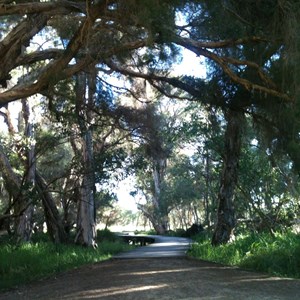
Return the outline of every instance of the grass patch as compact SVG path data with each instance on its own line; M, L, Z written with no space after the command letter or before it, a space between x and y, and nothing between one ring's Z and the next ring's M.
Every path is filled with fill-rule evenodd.
M57 273L83 265L102 261L108 259L113 255L129 248L129 246L118 241L104 241L99 244L97 249L92 249L74 245L56 245L52 243L42 241L44 242L39 242L24 244L17 246L10 244L0 245L0 290L3 290L38 279L44 278Z
M189 254L191 256L197 258L229 265L241 267L245 269L258 271L268 273L272 275L287 277L300 278L300 236L293 233L289 233L281 234L277 233L274 237L269 234L255 234L241 235L232 243L215 247L211 246L210 239L198 239L195 244L193 244Z

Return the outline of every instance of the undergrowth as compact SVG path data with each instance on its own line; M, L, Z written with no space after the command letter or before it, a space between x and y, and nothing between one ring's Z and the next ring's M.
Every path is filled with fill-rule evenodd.
M189 255L196 258L244 268L245 269L269 273L269 274L278 276L300 278L300 236L290 232L282 234L277 233L273 236L267 233L259 234L250 234L238 236L234 242L216 247L212 246L208 238L199 237L192 246Z
M11 243L0 243L0 290L3 290L38 279L48 277L54 274L86 264L99 262L108 259L113 255L129 248L129 246L117 240L115 241L104 240L99 244L97 249L86 248L76 245L56 245L50 242L43 241L18 245Z

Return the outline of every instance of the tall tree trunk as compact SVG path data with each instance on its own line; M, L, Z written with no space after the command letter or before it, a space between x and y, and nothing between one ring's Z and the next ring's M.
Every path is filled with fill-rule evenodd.
M225 135L225 140L224 157L223 168L220 187L218 197L218 203L217 222L212 239L212 245L216 246L222 244L226 243L232 239L234 235L234 230L236 223L234 207L234 193L237 182L238 176L239 157L240 157L242 133L242 128L244 124L244 117L243 113L231 110L229 110L224 114L227 121L227 125Z
M154 214L152 218L152 223L154 228L158 235L159 234L165 234L168 229L168 213L161 200L161 190L164 179L165 172L166 166L166 159L164 158L156 158L158 159L154 159L153 173L154 191L153 198L152 198L154 209Z
M82 153L83 151L84 172L80 189L80 200L78 204L77 232L76 242L83 245L88 246L96 247L96 241L95 243L96 233L95 210L94 192L95 186L94 177L93 162L92 139L92 134L90 130L87 130L83 139L83 146Z
M33 191L35 186L35 171L36 167L35 158L35 147L34 138L33 125L30 119L30 108L27 99L22 99L22 112L25 125L24 132L25 139L26 139L28 144L27 146L28 148L26 152L26 168L25 181L26 193L31 195L31 197L34 197ZM33 227L33 214L34 210L33 199L29 199L29 197L22 197L18 203L17 207L19 216L17 219L16 230L16 234L19 241L23 241L28 242L31 238Z
M209 195L210 177L210 159L208 149L206 149L205 154L205 158L204 156L203 162L205 165L205 188L204 203L205 215L205 219L204 224L210 227L211 223L210 216L211 215L209 203Z
M96 73L93 68L88 75L80 73L77 78L76 97L77 105L77 112L79 127L81 134L82 153L81 157L82 169L83 171L80 189L80 198L78 202L77 223L77 234L75 240L76 243L86 246L96 247L96 217L94 193L95 189L93 147L92 124L92 109L96 88ZM84 97L88 91L88 98Z

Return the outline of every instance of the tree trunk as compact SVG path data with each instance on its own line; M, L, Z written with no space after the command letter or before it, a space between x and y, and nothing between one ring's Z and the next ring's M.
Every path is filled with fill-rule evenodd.
M216 246L221 244L225 244L233 238L234 234L234 229L236 224L234 208L234 191L237 183L238 173L238 169L241 146L242 130L244 122L244 114L230 110L224 114L227 121L227 126L225 134L225 143L223 168L220 187L218 197L218 203L217 222L212 239L212 245Z
M166 166L166 158L152 158L153 162L152 176L153 178L153 190L151 190L151 194L147 198L148 205L140 205L138 207L149 220L157 234L161 235L165 234L169 227L168 213L166 205L161 201L161 190L164 178ZM148 207L150 204L150 208Z
M12 204L9 206L15 210L13 216L15 219L14 225L15 233L19 241L29 241L31 236L32 228L32 218L33 210L32 201L28 199L28 193L27 196L24 186L24 182L14 171L7 157L1 144L0 145L0 167L7 191L8 191L12 198ZM29 147L27 154L27 159L24 163L26 169L25 180L27 191L33 188L34 180L33 171L35 167L34 158L34 147ZM29 115L28 107L23 104L23 116L27 125L25 129L25 137L26 135L29 141L32 137L32 125L28 123ZM8 126L10 134L14 134L14 129L10 117L9 111L7 111L5 121ZM7 212L10 213L10 208Z
M28 149L26 153L26 170L25 179L26 193L31 195L31 197L34 197L33 191L35 186L35 172L36 168L35 155L35 148L33 126L32 122L30 120L30 108L27 99L22 99L22 109L23 117L25 122L24 135L28 142ZM31 238L33 227L33 214L34 210L33 199L29 199L29 196L24 198L20 198L24 201L18 201L18 207L20 215L17 219L16 235L17 235L19 241L29 242Z
M143 205L138 205L138 209L140 209L145 217L148 219L154 229L157 234L161 235L165 234L166 231L164 226L162 220L157 217L157 213L156 215L154 212L147 210L147 208Z
M78 196L79 192L79 187L77 182L78 180L77 176L73 175L74 173L75 175L75 169L72 168L69 173L71 174L65 178L63 186L63 193L61 199L61 203L63 211L63 223L66 234L69 234L75 223L74 220L76 220L76 216L73 211L76 211L76 204L79 198ZM73 148L74 150L74 146L72 146Z
M21 192L20 190L22 182L20 178L18 176L13 170L1 144L0 145L0 166L1 172L5 182L6 187L9 193L11 194L15 201L21 196Z
M89 246L96 247L96 241L95 243L96 233L95 210L94 193L95 186L94 179L93 161L92 142L92 134L89 129L85 134L83 141L83 161L85 167L81 186L80 191L80 200L78 204L77 232L75 242L85 246Z
M210 159L208 149L206 149L205 155L203 163L205 164L205 190L204 201L205 215L205 219L204 224L210 227L211 224L210 219L211 219L210 216L211 214L209 206L209 193L210 175Z
M36 183L37 189L41 197L44 209L45 214L45 218L47 226L47 232L49 235L51 240L55 243L63 243L67 242L67 235L64 229L59 212L55 204L55 202L51 194L47 189L47 185L44 179L38 171L36 171Z
M91 124L92 122L92 110L96 89L96 85L95 81L96 77L96 73L94 69L91 69L89 75L83 74L82 73L77 76L76 97L76 107L79 127L81 135L82 152L81 157L82 171L83 169L82 179L80 189L80 198L78 202L77 221L77 234L75 240L75 242L85 246L90 246L95 248L97 245L95 240L96 238L96 212L94 195L95 187L94 169L93 146L93 140ZM86 100L86 89L88 92L88 97Z
M14 209L14 213L12 216L11 212L12 208L19 202L24 202L21 200L24 196L21 188L22 186L22 182L18 175L14 171L7 157L1 144L0 145L0 169L2 176L4 180L5 187L9 194L11 199L10 202L11 202L2 219L3 222L6 221L6 225L9 230L10 227L11 217L17 218L20 213L24 212L19 209Z
M156 232L161 235L165 234L168 229L168 214L165 207L163 207L163 204L161 200L161 190L164 178L166 166L166 159L164 158L159 158L154 160L153 175L154 189L153 200L152 198L154 209L154 214L152 218L152 224Z

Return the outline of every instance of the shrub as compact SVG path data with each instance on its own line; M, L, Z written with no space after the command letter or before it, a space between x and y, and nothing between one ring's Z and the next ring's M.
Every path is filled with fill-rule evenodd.
M277 234L274 236L266 233L258 235L259 234L252 234L245 235L240 235L234 242L216 247L212 246L209 238L197 238L195 243L192 246L189 254L194 257L225 264L239 266L247 269L259 271L280 276L286 276L300 278L300 236L293 233Z
M107 241L112 242L119 241L119 237L115 234L109 230L108 229L105 229L101 230L97 230L97 242L102 243L103 241Z
M41 242L21 244L17 246L13 244L0 245L0 290L6 289L14 286L45 277L69 269L77 267L81 265L98 262L109 258L116 253L129 249L129 246L123 243L108 241L102 241L97 249L87 248L76 245L58 245L48 242Z

